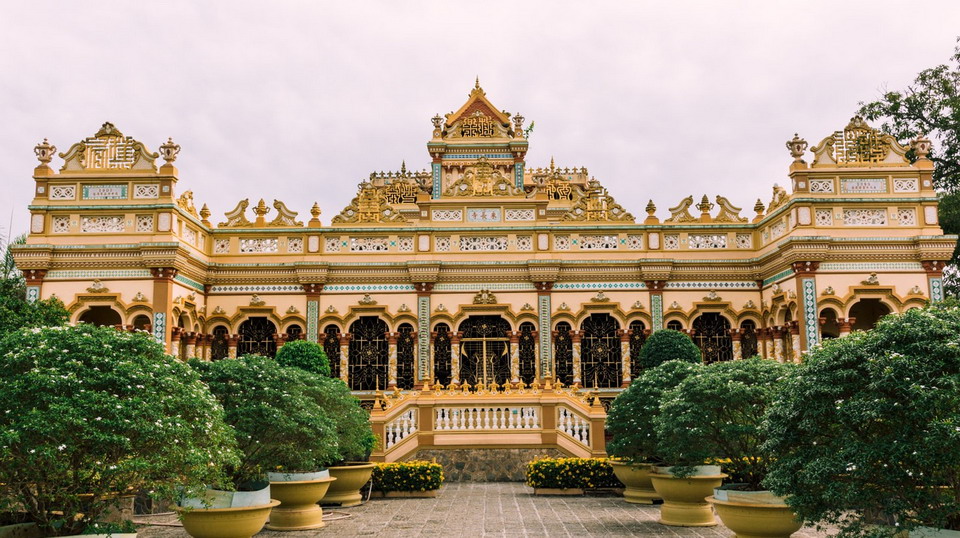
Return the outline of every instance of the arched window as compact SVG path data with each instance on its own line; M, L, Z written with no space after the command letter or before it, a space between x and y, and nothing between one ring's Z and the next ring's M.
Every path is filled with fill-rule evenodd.
M700 349L705 363L710 363L720 361L732 360L733 356L732 349L732 340L729 333L730 325L729 321L718 313L705 313L695 319L692 326L695 331L693 339Z
M681 331L683 327L682 326L681 322L677 320L671 320L667 323L666 328L672 330Z
M417 335L412 325L408 323L400 324L398 332L397 347L397 386L402 389L413 389L414 385L415 355Z
M340 349L340 331L337 326L332 324L325 327L323 337L322 344L330 365L331 373L332 378L340 378L340 364L341 360Z
M297 324L292 324L286 328L287 341L293 341L303 339L303 330L301 326Z
M449 326L443 323L439 323L434 328L433 350L434 372L434 383L439 383L447 387L451 382L451 348L450 331Z
M388 343L386 338L387 326L384 321L374 316L364 316L351 324L349 331L352 335L349 347L348 366L349 364L348 379L351 390L373 390L386 388L388 379Z
M229 330L226 326L219 325L213 329L211 345L211 360L220 360L229 357L229 348L228 344Z
M560 322L555 326L554 343L555 376L557 381L563 383L564 387L573 384L573 374L572 343L570 335L571 325L566 322Z
M752 358L758 354L758 336L756 330L756 323L752 320L744 320L741 324L740 328L742 329L741 340L741 356L744 358Z
M122 319L119 313L109 306L92 306L80 316L79 321L99 326L107 326L112 327L122 323Z
M821 326L821 339L825 340L839 337L839 324L836 310L829 308L825 308L820 313L819 317L824 319L825 321Z
M519 358L519 377L526 385L530 385L536 377L536 338L534 337L535 327L533 323L525 322L520 325L520 334L518 346Z
M508 340L509 323L499 316L471 316L458 327L461 333L460 379L475 386L478 382L489 383L493 381L501 385L510 379L510 372Z
M639 359L640 351L646 339L645 326L642 321L632 321L629 326L631 331L629 347L630 351L630 363L631 379L636 379L639 375L641 371L640 363Z
M133 322L134 329L143 331L151 324L150 317L144 314L141 314L134 317Z
M620 327L618 322L611 316L607 314L593 314L583 321L581 328L583 334L581 342L581 381L584 386L610 388L620 387L622 381L621 344L617 333Z
M793 313L788 307L784 313L783 338L783 346L784 362L793 362L794 358L793 340L794 336L790 329L790 324L793 320Z
M258 354L267 357L274 357L276 352L276 344L274 339L277 329L273 322L266 318L267 317L251 317L241 323L239 329L238 356L249 354Z
M879 299L862 299L853 305L848 316L856 319L851 330L869 330L875 327L880 318L890 313L891 309Z

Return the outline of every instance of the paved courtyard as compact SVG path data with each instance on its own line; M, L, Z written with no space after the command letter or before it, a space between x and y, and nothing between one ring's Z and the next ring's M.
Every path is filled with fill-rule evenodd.
M723 526L697 529L658 525L659 507L627 504L613 494L604 494L569 497L534 496L531 489L520 483L494 483L461 482L446 484L435 499L373 499L361 506L344 509L326 509L328 522L326 528L298 533L260 532L259 537L321 536L350 537L366 536L377 537L512 537L535 536L580 537L585 536L662 536L729 537L733 534ZM187 536L181 527L151 526L140 530L141 538L170 538ZM811 529L804 529L794 537L826 536ZM154 518L159 521L171 522L171 518Z

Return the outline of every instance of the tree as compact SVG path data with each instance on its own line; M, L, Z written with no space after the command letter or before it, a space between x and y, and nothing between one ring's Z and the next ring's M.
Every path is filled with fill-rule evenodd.
M20 245L26 243L26 235L21 235L8 242L4 251L0 273L0 339L22 327L56 326L65 324L69 318L69 314L64 308L62 303L57 299L41 301L28 302L26 296L26 287L22 273L16 268L10 247L14 245Z
M275 359L281 366L299 368L326 377L330 377L330 367L329 362L323 347L316 343L303 340L297 340L286 343L277 353Z
M675 330L663 329L653 333L644 344L639 353L639 360L642 370L653 368L667 361L674 360L680 360L693 363L702 363L702 356L700 350L687 335Z

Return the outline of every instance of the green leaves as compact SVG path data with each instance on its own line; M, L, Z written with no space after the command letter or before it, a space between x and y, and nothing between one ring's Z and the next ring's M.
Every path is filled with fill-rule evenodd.
M667 361L678 360L693 363L702 363L702 356L700 350L688 336L678 331L663 329L655 332L647 339L640 351L639 358L640 365L644 369L654 368Z
M287 367L295 367L316 374L328 377L330 376L330 367L329 362L323 347L316 343L303 340L296 340L283 345L276 355L276 361L281 365Z

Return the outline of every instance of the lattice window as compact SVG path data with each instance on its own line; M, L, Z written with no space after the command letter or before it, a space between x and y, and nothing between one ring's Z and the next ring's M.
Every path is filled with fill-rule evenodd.
M572 341L570 335L571 327L569 323L565 322L561 322L556 324L554 340L554 355L556 380L560 382L565 386L572 385L573 379Z
M566 235L558 235L554 237L554 250L570 250L570 237Z
M523 209L506 209L504 214L506 221L531 221L535 220L535 210L531 208L527 208Z
M435 383L439 383L445 386L449 385L451 381L451 342L449 334L449 326L442 323L435 326L434 330L435 334L433 341L433 352Z
M325 252L340 252L341 242L339 237L326 237L325 240Z
M324 329L323 340L323 346L329 362L331 370L331 378L335 379L340 378L340 372L341 352L339 334L339 328L334 325L329 325Z
M706 313L694 320L692 327L695 331L693 338L695 344L701 349L705 363L733 360L732 339L729 333L730 323L722 315L715 313Z
M70 216L54 216L52 219L52 227L54 233L68 233L70 229Z
M688 247L691 249L712 249L727 248L727 238L725 234L688 234Z
M388 250L388 242L386 238L380 237L350 237L350 252L382 252Z
M535 327L532 323L526 322L520 325L520 334L518 346L519 364L519 377L525 384L530 385L536 377L536 365L537 357L536 350L537 340L535 336Z
M91 216L87 217L81 217L81 232L88 233L112 233L124 231L124 220L123 216Z
M226 254L229 252L229 248L230 244L229 239L216 239L214 243L214 254Z
M833 226L833 209L816 209L815 214L816 226Z
M834 193L834 183L832 179L812 179L809 181L810 187L810 193Z
M666 250L678 250L680 247L680 236L677 234L664 234L663 239L663 248Z
M619 236L615 235L580 235L580 248L583 250L610 250L618 248Z
M894 192L919 192L918 182L918 178L893 178Z
M617 321L608 314L594 314L583 321L581 327L583 334L581 345L581 379L584 386L590 387L617 388L621 386L622 380L621 349L620 339L617 334L620 327Z
M463 220L463 213L461 209L433 209L431 217L433 221L444 222L459 222Z
M843 224L850 226L881 226L887 224L887 214L885 209L843 209Z
M287 237L287 252L292 253L303 253L303 238L297 237Z
M159 184L134 184L133 197L136 199L154 199L159 197Z
M399 333L397 341L397 385L400 389L409 390L414 388L415 355L417 335L412 325L404 322L399 328Z
M435 250L438 252L449 252L450 248L451 242L449 237L437 237L435 240Z
M48 199L53 200L74 200L76 197L76 185L69 185L57 186L55 185L50 187Z
M460 325L459 329L463 335L461 350L460 379L474 385L480 382L488 383L494 381L501 384L510 379L510 361L508 343L509 322L499 316L491 315L489 316L471 316Z
M626 244L628 249L635 250L643 250L643 235L628 235L626 239Z
M293 324L286 328L287 342L299 340L304 338L303 329L301 326L296 324Z
M459 241L459 247L461 251L504 251L508 250L508 241L506 236L462 236Z
M771 226L770 231L771 239L776 239L785 234L786 228L784 221L781 220Z
M897 216L900 226L917 226L917 219L916 210L913 208L897 208Z
M517 236L516 240L517 244L517 250L522 251L531 251L533 247L532 246L532 236Z
M136 215L136 228L137 232L154 232L154 219L153 215Z
M397 242L398 246L398 250L401 252L413 252L414 248L414 238L411 236L402 236L404 237L399 237Z
M748 233L737 233L735 239L737 248L744 249L752 249L752 234Z
M267 238L245 239L241 238L240 241L240 253L276 253L279 249L279 242L277 238Z
M641 349L646 340L645 327L644 323L640 321L632 321L629 326L631 331L629 347L630 351L630 365L631 379L636 379L640 374L642 369L639 358Z
M349 331L353 336L349 344L348 371L349 386L353 390L374 390L386 387L388 379L388 343L386 339L387 326L385 322L375 316L365 316L360 318L351 325Z
M211 356L211 360L220 360L229 357L229 347L228 342L229 330L226 326L220 325L213 329L212 335L213 335L210 348Z
M265 317L252 317L240 324L239 333L240 338L237 349L238 356L249 354L256 354L268 357L273 357L276 352L276 347L274 336L277 332L276 326L269 320Z
M192 245L197 245L197 232L194 230L186 226L184 226L182 230L182 236L184 240L188 243Z

